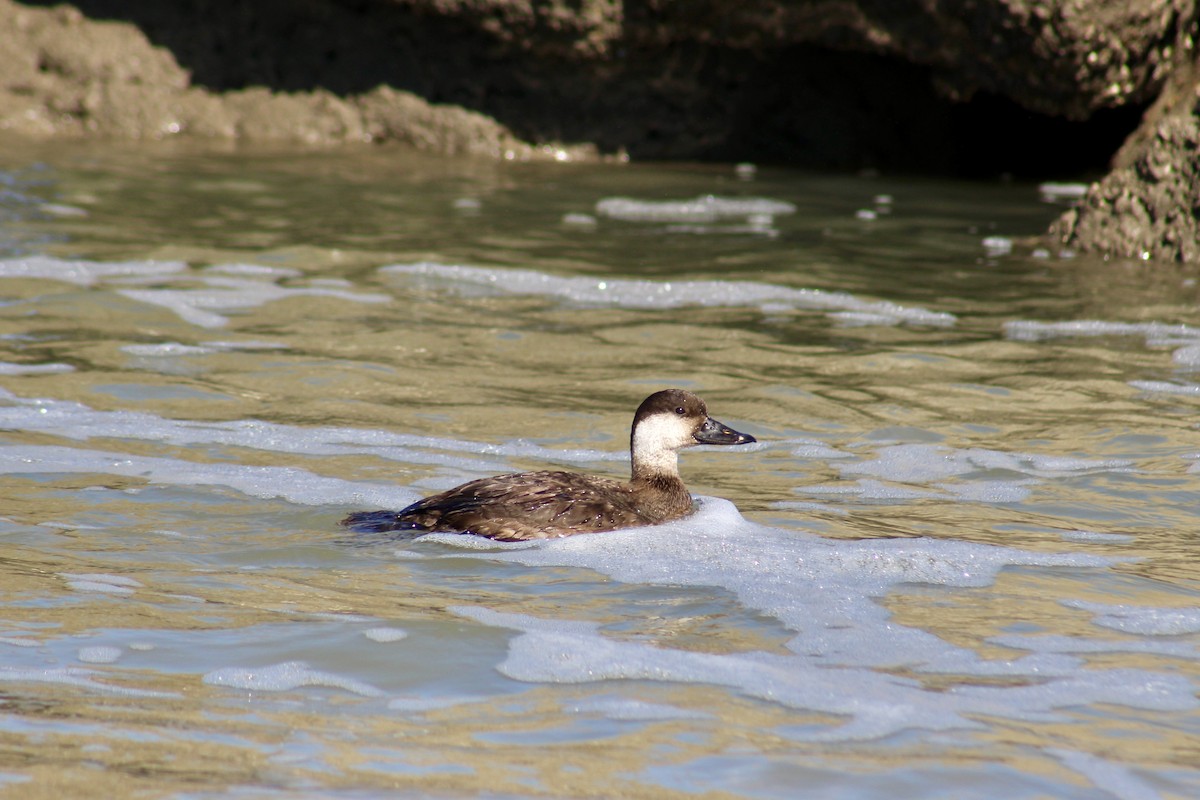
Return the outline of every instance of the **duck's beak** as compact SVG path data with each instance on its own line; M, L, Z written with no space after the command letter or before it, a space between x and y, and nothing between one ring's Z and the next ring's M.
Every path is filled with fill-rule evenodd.
M734 430L709 416L702 425L693 433L693 438L699 443L717 445L738 445L756 442L755 437Z

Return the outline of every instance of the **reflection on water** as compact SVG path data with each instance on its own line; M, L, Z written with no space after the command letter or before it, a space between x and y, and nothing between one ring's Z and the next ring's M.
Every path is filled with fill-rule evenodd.
M435 160L381 147L332 153L10 145L0 160L0 537L0 683L5 786L28 795L317 796L389 791L415 797L681 797L714 790L747 797L792 798L801 782L818 795L894 798L899 780L911 796L1191 797L1199 791L1197 503L1200 474L1197 284L1184 270L1007 253L995 243L1041 230L1055 212L1034 186L943 183L703 166L522 165ZM549 466L623 475L631 412L645 395L668 384L697 390L723 421L760 439L737 452L687 451L680 467L702 504L694 518L654 528L514 546L442 534L413 541L358 537L335 524L350 509L398 506L474 476Z

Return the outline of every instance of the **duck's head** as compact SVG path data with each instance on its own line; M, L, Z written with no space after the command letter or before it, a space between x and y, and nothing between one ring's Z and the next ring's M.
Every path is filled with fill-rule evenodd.
M680 449L700 444L735 445L756 442L754 437L737 431L708 416L706 405L701 398L690 392L679 389L668 389L652 394L643 401L635 414L631 435L631 449L635 473L642 467L658 471L677 472L675 453Z

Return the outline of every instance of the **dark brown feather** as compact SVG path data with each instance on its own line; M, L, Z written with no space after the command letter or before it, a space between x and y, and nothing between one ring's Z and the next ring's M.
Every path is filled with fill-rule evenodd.
M417 502L395 514L396 529L413 529L472 533L500 540L518 540L545 538L655 524L684 516L692 510L691 498L681 483L657 482L653 485L637 486L605 478L558 471L543 471L503 475L476 480Z

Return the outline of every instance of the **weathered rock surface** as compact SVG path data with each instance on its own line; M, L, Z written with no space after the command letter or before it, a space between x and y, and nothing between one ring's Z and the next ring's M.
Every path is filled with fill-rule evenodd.
M0 129L33 136L80 136L89 134L135 139L190 135L218 138L321 144L394 140L446 154L464 153L513 158L551 157L560 151L528 145L495 120L460 107L434 105L410 93L384 87L345 99L323 89L285 94L260 87L217 93L195 86L167 49L153 46L139 30L130 24L89 20L71 5L50 9L27 8L7 0L0 1Z
M1089 189L1079 206L1064 213L1051 227L1048 236L1057 246L1116 257L1200 263L1200 58L1195 58L1176 69L1158 101L1148 110L1144 123L1115 157L1113 170Z
M841 169L867 166L987 175L1003 172L1062 177L1101 166L1129 138L1113 173L1057 224L1053 235L1066 247L1124 255L1196 259L1195 232L1195 103L1155 101L1164 97L1194 97L1197 79L1188 73L1200 11L1199 0L621 0L264 0L75 0L79 9L0 0L0 127L32 135L197 136L310 142L401 140L428 150L523 158L572 153L525 142L581 142L643 158L716 158L790 162Z

